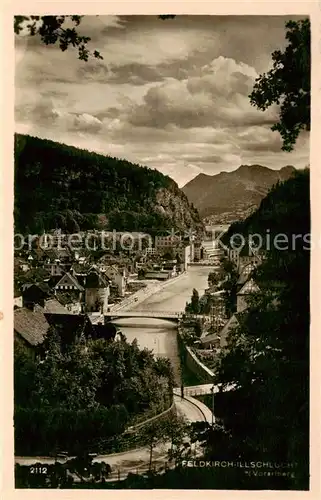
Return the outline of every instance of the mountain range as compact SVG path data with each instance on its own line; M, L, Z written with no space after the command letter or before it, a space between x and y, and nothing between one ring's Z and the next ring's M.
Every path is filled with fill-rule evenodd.
M279 181L287 180L295 171L295 167L287 165L279 170L275 170L259 165L242 165L236 170L229 172L223 172L213 175L200 174L186 184L182 189L191 203L196 207L203 218L213 217L219 219L230 214L232 219L239 218L243 211L247 216L249 211L255 209L266 195L272 186Z

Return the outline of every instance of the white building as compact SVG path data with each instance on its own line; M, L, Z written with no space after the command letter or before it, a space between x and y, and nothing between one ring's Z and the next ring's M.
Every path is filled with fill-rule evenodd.
M124 297L125 295L127 280L126 271L124 270L120 270L116 265L113 265L106 267L105 272L106 275L115 286L116 284L120 297Z
M156 236L155 239L155 248L161 250L171 248L176 246L180 244L182 237L178 235L170 234L171 235L161 236Z
M152 247L147 247L145 250L145 254L148 255L156 255L157 253L157 252L156 248Z
M185 245L181 245L181 247L177 249L177 252L182 262L183 269L186 271L188 266L192 261L191 259L192 255L192 246L191 244L187 244Z

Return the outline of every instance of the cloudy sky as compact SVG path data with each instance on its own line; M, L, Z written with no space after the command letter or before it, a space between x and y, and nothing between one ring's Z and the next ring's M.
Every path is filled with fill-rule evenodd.
M263 113L250 106L248 97L256 77L270 68L272 51L286 46L284 24L288 18L281 16L179 16L172 20L163 21L154 16L85 16L79 28L80 33L92 37L88 48L102 52L103 60L78 61L75 48L62 53L57 46L43 46L36 37L16 36L16 88L15 111L16 131L50 139L83 148L130 160L159 170L171 176L181 186L202 172L212 175L224 170L231 171L243 164L259 164L278 169L289 164L301 168L307 164L309 155L308 136L301 136L294 153L282 153L279 133L269 131L277 116L277 109L270 109Z

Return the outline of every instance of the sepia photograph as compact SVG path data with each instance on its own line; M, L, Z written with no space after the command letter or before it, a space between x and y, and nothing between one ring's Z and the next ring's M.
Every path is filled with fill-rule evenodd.
M309 491L310 482L310 251L321 242L312 241L310 223L311 28L309 15L15 15L11 22L14 35L14 271L13 275L14 473L15 489L248 490Z

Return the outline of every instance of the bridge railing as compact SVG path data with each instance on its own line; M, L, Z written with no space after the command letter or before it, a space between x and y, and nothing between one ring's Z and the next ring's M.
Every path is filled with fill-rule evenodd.
M119 310L121 311L111 311L104 314L106 316L110 316L114 317L119 316L134 316L132 317L138 316L145 317L143 316L151 317L155 316L174 317L182 317L184 313L180 312L170 311L135 311L137 310L131 311L123 311Z

